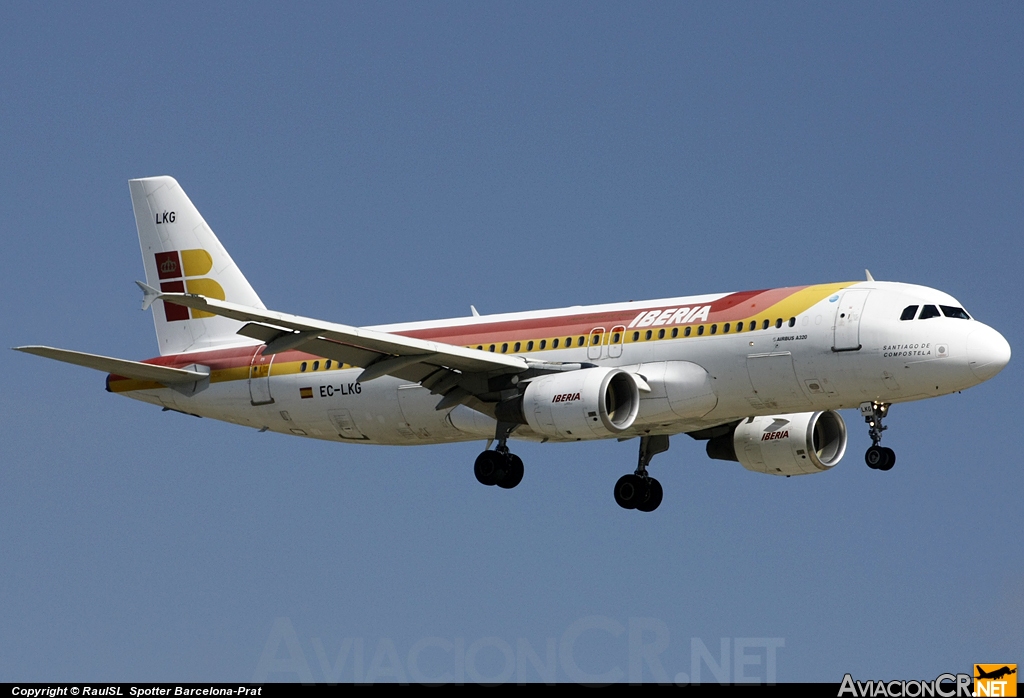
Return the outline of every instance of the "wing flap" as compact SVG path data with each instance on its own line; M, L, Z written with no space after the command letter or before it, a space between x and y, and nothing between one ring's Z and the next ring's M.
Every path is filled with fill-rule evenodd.
M166 385L198 382L208 378L208 374L201 372L162 366L69 350L43 346L21 346L13 349L26 353L138 380L159 382Z

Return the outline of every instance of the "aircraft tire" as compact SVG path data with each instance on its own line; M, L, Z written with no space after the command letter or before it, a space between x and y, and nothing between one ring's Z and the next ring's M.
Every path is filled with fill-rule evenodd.
M647 499L648 489L646 484L643 479L636 475L632 474L628 474L621 477L616 483L614 491L615 502L625 509L636 509L639 503Z
M499 452L487 450L481 453L477 458L474 465L474 473L478 482L489 487L497 484L500 476L504 475L504 469L505 459Z
M496 484L500 487L506 489L511 489L517 486L522 481L524 474L524 465L522 459L510 452L507 456L507 462L504 477L499 479Z
M885 452L885 458L883 463L878 466L878 469L884 471L889 471L894 467L896 460L896 454L892 449L885 447L881 449Z
M886 459L885 450L879 446L873 446L868 448L865 454L865 461L869 468L874 469L878 469L885 463Z
M662 501L663 497L663 489L659 481L653 478L649 478L648 483L648 496L644 501L636 506L636 510L644 512L651 512L658 508Z

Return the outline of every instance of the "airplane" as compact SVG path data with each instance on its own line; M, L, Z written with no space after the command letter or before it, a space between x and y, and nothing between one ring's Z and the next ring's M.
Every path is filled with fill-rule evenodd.
M997 680L1009 675L1016 673L1016 668L1011 669L1010 667L1004 665L1003 667L989 672L984 671L976 666L977 672L976 679L993 679Z
M341 443L406 445L488 440L473 466L476 479L484 485L512 489L524 478L524 462L509 450L509 439L543 442L639 439L638 465L614 484L614 500L625 509L653 512L663 500L663 486L647 472L653 456L668 450L670 436L685 434L705 442L710 458L737 462L750 471L787 477L829 471L844 457L848 428L836 410L859 408L873 443L864 456L868 467L887 472L896 462L894 451L880 445L890 405L958 392L992 378L1008 363L1012 349L998 331L972 318L953 296L925 286L873 280L813 285L513 313L467 317L359 328L268 310L176 180L163 176L128 181L146 274L142 307L152 311L161 356L135 361L42 346L21 346L15 350L107 372L106 390L170 410L280 433Z

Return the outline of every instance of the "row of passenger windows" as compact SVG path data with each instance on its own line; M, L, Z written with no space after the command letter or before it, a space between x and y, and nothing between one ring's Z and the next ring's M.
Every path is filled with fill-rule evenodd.
M308 368L313 371L317 371L321 369L321 362L317 360L312 362L311 368L305 360L300 365L300 372L306 372ZM330 359L327 359L323 365L323 370L331 370L332 368L341 369L344 365L340 362L334 362Z
M900 319L904 321L918 319L928 319L943 316L951 318L964 319L971 319L964 309L958 307L946 306L924 305L923 307L917 305L910 305L905 308L902 313ZM918 308L922 308L918 316Z
M696 326L696 336L703 336L706 332L711 335L719 334L719 328L722 334L735 333L758 330L758 321L750 320L748 329L745 322L704 325ZM535 347L542 351L548 349L548 340L544 339L538 342L532 341L484 345L477 345L475 349L493 352L508 353L510 346L513 353L521 352L525 343L525 351L533 351ZM564 341L560 338L553 339L550 344L550 349L581 347L587 345L587 335L575 337L566 337ZM785 323L790 327L795 327L796 317L791 317L788 322L778 317L773 324L770 319L761 320L761 329L766 330L773 326L777 329L781 329ZM647 330L641 335L640 331L632 331L631 342L652 340L655 336L653 330ZM657 339L680 337L680 327L673 327L670 332L664 328L657 330ZM603 333L598 332L590 335L590 346L602 345ZM613 331L610 344L619 344L622 340L622 333ZM689 337L693 334L694 326L683 327L682 337Z

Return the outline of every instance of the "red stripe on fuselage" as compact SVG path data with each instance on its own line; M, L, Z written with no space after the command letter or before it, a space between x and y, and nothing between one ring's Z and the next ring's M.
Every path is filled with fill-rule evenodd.
M650 302L638 303L636 307L620 310L462 325L395 331L397 335L458 345L485 345L534 339L588 335L593 329L601 327L610 332L614 327L627 326L642 312L660 309L712 306L707 320L701 320L701 324L735 321L756 315L807 286L783 288L732 293L710 302L686 302L655 304ZM149 358L144 363L179 368L193 364L209 366L212 371L250 366L254 354L264 347L247 346ZM322 357L299 351L287 351L277 355L275 362L303 361ZM111 376L111 380L126 380L120 376Z

